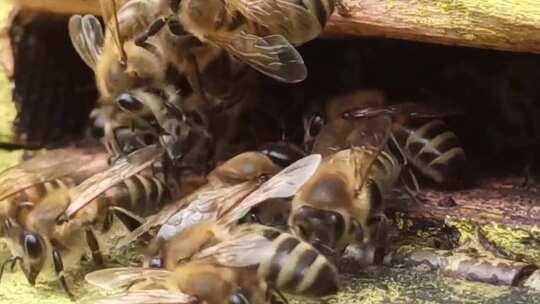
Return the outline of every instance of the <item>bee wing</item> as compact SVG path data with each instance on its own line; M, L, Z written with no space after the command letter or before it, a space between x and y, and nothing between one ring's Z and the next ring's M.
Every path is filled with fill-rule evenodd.
M243 183L225 188L218 189L201 193L199 196L184 209L173 215L163 224L156 237L167 240L171 238L188 228L194 225L205 222L212 221L217 219L220 206L234 204L246 197L251 192L255 189L256 184L248 181Z
M412 118L440 118L460 114L460 112L455 109L441 109L427 106L412 102L405 102L399 104L376 107L370 107L359 109L344 113L345 117L358 118L367 118L384 115L399 116L404 116Z
M283 198L293 196L315 172L321 161L322 157L318 154L312 154L301 159L293 163L279 172L254 191L249 194L246 198L239 202L229 201L220 205L218 217L220 222L226 224L231 223L241 218L253 207L259 203L270 198Z
M302 1L292 0L228 0L228 3L236 9L248 19L252 20L268 28L274 33L280 34L286 37L289 41L301 43L311 40L318 36L322 30L321 24L315 15L310 13L307 8L300 4Z
M262 37L242 32L238 32L233 34L213 34L206 37L241 60L260 72L279 81L290 83L295 83L303 81L307 76L307 70L302 57L294 47L282 35L273 35Z
M204 188L181 200L174 204L170 204L157 214L150 217L140 226L124 238L118 245L120 247L135 240L142 235L154 227L160 226L157 237L165 239L169 239L190 226L207 221L214 220L217 218L217 214L218 206L224 202L231 201L239 201L255 188L254 183L246 182L244 183L224 188L212 189Z
M104 43L104 33L103 28L99 21L95 16L89 15L73 15L69 20L68 27L70 38L73 46L83 61L91 68L95 70L97 62L102 52L102 48Z
M151 145L140 149L132 153L126 157L119 160L105 171L95 174L81 183L71 190L70 194L72 199L72 203L68 207L65 212L68 219L72 217L75 213L103 192L120 182L134 175L148 167L162 156L164 150L160 147L155 145Z
M100 300L96 301L96 304L191 304L200 303L196 298L177 291L162 289L146 289L148 290L132 291L122 294L116 295Z
M110 268L91 272L85 276L85 280L90 284L97 287L108 290L129 288L136 283L145 281L164 282L168 279L171 273L170 271L161 269L153 269L138 267L119 267L115 268Z
M107 165L107 154L100 151L67 148L51 150L27 160L7 169L0 173L0 200L40 183L42 183L68 175L74 176L77 175L83 176L103 170Z
M259 264L261 261L269 259L274 251L272 247L272 241L267 238L261 233L253 233L247 232L225 240L215 245L205 249L193 256L193 260L199 260L203 261L208 260L212 262L216 262L227 267L247 267Z

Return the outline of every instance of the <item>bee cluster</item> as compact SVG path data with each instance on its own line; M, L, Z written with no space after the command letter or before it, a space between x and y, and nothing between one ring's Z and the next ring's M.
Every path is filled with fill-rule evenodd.
M385 213L385 203L398 188L415 200L422 200L417 173L444 186L460 186L469 165L460 141L442 119L449 114L414 102L391 102L380 90L359 90L302 105L301 141L275 140L274 131L285 114L268 110L272 96L263 81L280 82L292 86L307 79L307 70L302 57L295 47L317 38L335 9L345 14L347 9L330 0L274 1L203 1L199 0L169 1L148 0L102 1L104 27L96 16L71 16L68 30L75 50L95 74L100 104L92 113L91 133L100 135L101 144L46 151L0 174L0 237L8 243L13 257L1 264L0 277L7 265L18 265L32 285L42 270L52 267L68 296L73 296L63 269L74 264L89 252L96 265L103 265L102 251L112 244L100 243L100 235L110 232L113 221L118 220L129 230L118 247L144 240L145 252L141 267L106 268L86 275L89 284L108 289L125 288L126 292L103 299L104 303L287 303L283 293L312 298L326 297L336 293L340 286L337 264L348 246L356 246L371 263L381 264L387 245L390 222Z

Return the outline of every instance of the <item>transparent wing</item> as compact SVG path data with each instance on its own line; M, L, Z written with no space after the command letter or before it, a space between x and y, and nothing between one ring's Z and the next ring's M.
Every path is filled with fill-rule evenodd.
M164 151L162 148L155 145L151 145L140 149L132 153L126 157L119 160L105 171L101 172L90 177L74 188L71 189L72 202L66 210L65 214L69 220L75 213L103 192L120 182L134 175L148 167L160 158Z
M0 175L0 200L1 200L35 185L68 175L72 176L83 177L92 175L103 170L107 167L107 159L108 155L102 151L81 149L68 148L51 150L46 152L5 170Z
M282 35L273 35L262 37L241 32L230 34L213 34L206 37L212 41L255 69L262 73L279 81L290 83L295 83L303 81L307 76L307 69L301 56L295 48Z
M228 267L247 267L259 264L261 261L269 259L275 251L272 245L272 241L266 238L262 233L258 233L254 231L249 231L246 233L240 233L215 245L205 249L193 256L193 260L197 260L215 262Z
M118 13L117 13L120 35L125 39L133 38L137 35L145 31L151 23L158 17L159 11L159 5L156 0L129 0L118 8Z
M245 182L240 184L228 187L205 192L202 193L184 209L173 215L163 224L156 237L166 240L173 237L191 226L205 222L212 221L217 219L220 206L236 203L244 198L256 188L255 182Z
M368 107L354 110L344 113L345 118L367 118L384 115L397 116L405 116L413 118L436 118L447 117L447 116L460 114L460 112L455 109L446 109L430 107L412 102L406 102L398 104L375 107Z
M297 161L285 168L271 178L240 202L228 201L220 205L218 216L220 222L226 224L231 223L243 217L255 205L270 198L285 198L295 195L308 179L314 174L320 163L322 158L320 154L312 154Z
M246 182L229 187L216 189L212 188L203 188L174 204L170 204L157 214L148 218L146 222L129 234L120 242L118 246L122 246L133 241L151 229L155 227L161 226L158 232L158 237L169 239L183 230L195 224L214 219L217 217L217 206L223 202L231 200L232 201L241 200L254 189L255 183Z
M273 33L282 35L290 41L299 44L313 39L321 33L322 29L321 24L315 15L310 13L307 8L301 5L301 1L293 0L228 0L228 3L236 9L248 19L252 20L268 28Z
M169 277L171 273L170 271L161 269L152 269L137 267L119 267L117 268L111 268L95 271L90 273L85 276L85 280L90 284L97 287L108 290L119 289L124 289L141 282L149 280L160 282L165 282Z
M95 16L89 15L79 16L81 15L73 15L69 20L68 27L70 38L73 46L81 58L90 68L95 69L97 63L102 52L102 48L104 43L104 33L103 28L99 21Z
M96 304L189 304L200 303L195 297L187 295L177 291L161 289L147 289L149 290L132 291L122 294L111 296L107 298L96 301Z

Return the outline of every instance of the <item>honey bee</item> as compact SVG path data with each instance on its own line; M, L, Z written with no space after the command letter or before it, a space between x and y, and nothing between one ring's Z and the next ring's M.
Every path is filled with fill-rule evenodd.
M456 184L465 179L468 166L466 155L457 137L440 118L455 114L451 112L444 112L415 103L409 102L394 104L388 104L384 92L377 90L360 90L349 94L337 97L327 102L323 117L320 113L308 115L305 119L305 128L306 138L315 138L314 134L319 134L313 141L313 152L327 155L336 151L339 146L346 147L351 144L342 142L338 133L348 130L367 130L363 123L371 118L379 116L390 116L393 122L390 143L395 154L405 166L410 165L424 175L437 183L449 186ZM326 128L321 134L321 120L333 126Z
M219 166L208 175L208 184L187 197L165 208L157 214L148 218L146 222L127 237L125 242L130 242L154 227L160 227L153 242L159 244L172 238L194 224L217 220L223 223L233 223L245 216L251 208L270 198L284 198L293 196L299 188L309 177L314 172L320 161L320 155L311 155L301 159L282 170L263 154L259 152L246 152L235 157ZM265 182L268 175L275 175Z
M133 0L128 2L117 11L116 1L100 1L103 11L104 18L108 25L106 35L98 19L91 15L75 15L70 18L69 31L72 43L84 62L94 70L101 101L106 104L113 103L121 109L134 116L131 127L143 125L144 131L150 126L152 121L156 121L159 127L157 131L166 135L160 139L170 150L179 150L177 146L181 145L186 138L190 131L190 125L186 121L185 114L180 107L180 96L178 90L165 79L169 68L169 62L165 56L162 43L158 38L149 39L144 43L144 47L136 44L136 35L148 26L150 21L155 19L155 14L158 10L158 2L150 0L144 1ZM120 145L115 136L114 130L107 130L105 139L113 142L108 145L116 149ZM115 151L115 154L122 154L122 151ZM170 156L175 154L171 151Z
M465 152L458 138L441 118L455 113L444 113L413 102L405 102L393 105L383 104L375 106L363 105L365 106L342 113L346 119L357 119L373 117L380 115L390 115L394 122L392 134L396 150L405 158L404 163L409 163L422 174L438 184L449 186L459 185L465 182L469 165Z
M85 242L90 249L94 262L101 265L102 259L99 243L94 232L106 233L110 228L113 214L117 215L127 226L131 223L125 219L141 223L142 217L159 209L166 198L166 188L159 179L138 172L147 168L148 164L156 160L157 153L153 148L142 149L143 153L131 154L129 159L117 163L107 170L96 174L74 187L63 186L50 192L28 209L23 210L3 222L3 229L14 257L8 261L18 261L30 284L34 284L39 273L48 267L53 267L64 290L72 297L63 273L64 265L75 265L84 254Z
M168 285L173 286L175 290L195 297L205 303L268 303L269 295L276 294L286 302L285 298L281 295L281 291L306 297L322 297L334 294L338 289L338 275L336 267L325 257L309 244L288 233L272 228L254 224L250 225L237 226L223 233L227 235L225 239L209 246L207 233L218 231L202 226L189 227L191 239L186 238L182 244L195 248L194 256L188 260L179 260L168 265L169 275L162 271L156 272L163 282L164 277L169 280ZM136 268L132 269L120 268L93 272L86 276L87 281L94 285L107 288L137 284L142 277L136 273L144 273L147 281L152 275L152 268ZM182 247L174 244L175 249ZM149 285L145 281L141 285Z
M50 150L44 153L40 153L32 158L5 170L0 175L0 221L4 221L7 218L14 218L21 208L32 208L35 202L39 200L44 196L58 188L73 186L92 175L106 169L107 165L107 155L102 149L96 148L66 148ZM1 227L0 229L0 236L3 235Z
M143 37L150 37L155 34L166 24L179 23L185 30L203 43L217 46L223 49L260 72L279 81L294 83L302 81L307 77L307 71L301 56L291 43L298 45L313 39L320 34L334 8L333 1L320 0L299 2L291 1L263 1L256 3L249 1L207 1L191 0L189 1L169 1L169 7L162 12L162 17L155 21Z
M391 125L391 118L383 116L364 121L366 133L354 128L339 129L340 141L344 141L352 147L345 149L339 141L338 149L325 158L315 174L300 190L293 199L291 213L289 217L289 225L294 234L303 238L327 255L338 257L350 243L361 247L380 246L382 250L385 242L386 218L384 214L384 198L401 177L401 163L386 149ZM330 123L323 127L320 134L326 134L326 129L334 126Z

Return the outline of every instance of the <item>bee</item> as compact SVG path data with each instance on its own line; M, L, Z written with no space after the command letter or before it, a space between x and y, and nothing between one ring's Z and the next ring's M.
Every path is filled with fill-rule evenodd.
M0 175L0 222L8 218L14 218L20 209L31 208L35 202L56 189L76 185L86 178L107 168L107 155L101 148L65 148L46 151L3 171ZM0 236L3 235L1 227L0 229Z
M135 0L126 2L117 12L116 1L100 1L104 18L108 25L106 34L98 19L91 15L75 15L70 18L69 25L69 32L73 46L86 64L95 71L96 82L102 103L112 103L116 105L122 110L134 116L131 127L143 125L144 131L152 126L153 121L157 122L157 132L167 134L159 140L171 150L168 154L173 155L189 134L191 126L186 121L186 115L180 107L181 98L177 89L166 78L169 67L169 62L165 56L162 42L157 38L149 39L144 43L144 47L136 44L137 34L141 32L149 25L149 21L154 20L158 11L158 2L150 0L142 1ZM105 139L112 142L109 146L117 149L119 145L115 136L114 130L107 130ZM122 151L115 151L115 154L122 154Z
M377 105L363 105L359 107L353 107L341 113L347 119L357 119L375 117L379 115L390 115L394 123L392 130L392 137L395 148L402 155L404 164L409 163L423 175L440 185L451 186L459 185L465 182L469 165L465 152L458 138L441 118L454 114L450 112L446 113L411 102L405 102L392 105L381 103Z
M298 189L315 170L321 160L319 155L306 156L282 170L263 154L259 152L245 152L220 165L207 176L208 184L200 188L190 195L166 207L162 211L151 217L140 227L126 237L125 242L130 242L149 231L154 227L160 227L152 243L159 244L172 238L194 224L220 219L221 222L234 222L244 217L252 207L270 198L284 198L293 196ZM269 180L265 181L269 175L273 175Z
M372 246L380 247L379 252L384 249L386 224L386 218L384 214L384 199L399 179L401 172L401 163L386 149L391 125L391 118L382 116L364 121L366 133L354 128L340 129L338 141L344 141L352 148L344 148L341 142L336 142L338 149L324 158L322 163L315 174L299 191L293 198L291 212L289 218L289 225L294 234L304 239L329 256L339 257L349 244L353 244L368 248ZM327 134L326 129L335 126L326 123L320 134ZM338 131L330 130L333 134Z
M328 102L322 115L320 111L306 116L304 120L306 138L313 138L313 152L328 155L336 151L339 146L346 147L351 144L342 142L339 133L348 130L366 130L365 121L378 116L390 116L393 123L390 143L393 152L408 169L409 164L425 176L439 184L450 186L457 184L465 178L469 165L463 148L458 138L441 118L452 115L451 111L444 112L415 103L407 102L389 105L384 94L381 90L359 90L347 95L335 97ZM332 126L327 128L321 133L321 121Z
M187 294L207 303L268 303L269 293L277 295L287 302L285 298L281 295L281 291L311 298L328 296L337 292L339 283L337 269L328 259L309 244L288 233L276 229L255 224L234 227L228 231L224 240L197 250L190 260L180 260L166 268L170 275L162 271L155 272L169 279L169 286L173 285L176 290ZM94 285L106 288L131 285L144 278L136 273L144 273L147 280L152 275L151 267L127 269L121 268L93 272L86 276L87 281ZM183 245L196 244L204 247L208 240L205 232L209 232L204 226L192 226L191 240L186 239Z
M21 210L11 218L7 218L3 224L4 233L14 257L8 261L18 261L30 284L34 284L39 273L47 267L53 266L63 288L68 295L72 296L64 277L64 262L68 265L76 264L85 252L85 241L90 249L95 263L100 264L102 259L98 242L94 230L104 233L110 229L113 212L128 226L126 219L141 223L142 217L160 208L166 197L166 189L159 179L141 173L163 153L153 145L138 151L104 171L93 175L74 187L62 186L49 193L29 208Z
M298 45L313 39L320 34L334 8L333 1L320 0L295 2L296 1L263 1L255 4L249 1L207 1L192 0L188 1L169 1L169 7L162 12L162 17L155 21L143 37L151 37L167 24L179 24L189 33L205 44L215 45L231 54L260 72L276 80L291 83L302 82L307 76L307 71L301 56L291 43Z

